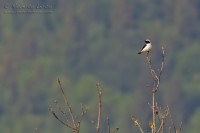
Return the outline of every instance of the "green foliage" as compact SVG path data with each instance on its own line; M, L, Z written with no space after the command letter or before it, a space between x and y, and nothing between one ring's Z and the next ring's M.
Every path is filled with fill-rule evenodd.
M200 66L200 62L196 61L199 57L200 58L199 50L198 50L200 47L199 45L191 45L190 48L188 48L182 51L177 57L177 64L176 71L178 75L180 75L181 78L183 82L185 87L184 88L187 92L188 93L194 93L200 92L199 90L200 84L199 85L200 75L198 74Z
M200 120L200 108L197 108L195 112L194 112L189 120L189 124L186 129L185 127L186 130L185 133L190 132L199 132L200 128L199 126Z

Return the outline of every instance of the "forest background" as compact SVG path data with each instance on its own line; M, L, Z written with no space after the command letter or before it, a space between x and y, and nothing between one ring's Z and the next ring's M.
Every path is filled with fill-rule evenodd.
M133 124L130 117L134 113L142 125L146 130L150 129L147 121L151 121L151 110L148 104L151 98L151 90L150 86L152 82L148 69L145 63L145 56L137 54L143 45L146 38L150 39L153 45L153 49L151 53L154 67L158 66L161 59L161 46L165 46L166 56L166 62L160 85L158 100L160 105L169 106L176 124L179 125L181 120L183 123L182 133L196 133L200 131L200 70L200 1L196 0L154 0L150 1L142 0L63 0L56 1L52 0L45 0L41 1L31 0L24 1L20 0L11 0L6 1L0 0L0 96L0 133L22 133L29 132L34 133L36 126L43 133L65 133L70 131L62 125L49 113L48 107L56 100L63 103L58 87L57 79L60 79L75 113L80 112L80 105L82 104L88 108L88 112L84 118L81 127L81 133L95 132L95 124L91 124L96 121L98 101L95 83L100 82L103 89L103 120L109 115L112 128L119 127L119 132L123 133L138 132L138 130ZM107 126L103 126L102 132L105 132Z

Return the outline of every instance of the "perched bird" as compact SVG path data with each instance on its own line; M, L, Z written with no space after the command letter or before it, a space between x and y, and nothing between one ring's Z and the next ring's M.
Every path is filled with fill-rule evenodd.
M150 51L152 47L151 43L149 39L147 39L145 40L145 44L142 48L142 50L137 54L140 54L144 52L149 52Z

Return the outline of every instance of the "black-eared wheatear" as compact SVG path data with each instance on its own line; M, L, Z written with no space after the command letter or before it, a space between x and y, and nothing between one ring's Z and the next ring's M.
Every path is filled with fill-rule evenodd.
M151 43L149 39L147 39L145 40L145 44L142 48L142 50L137 54L140 54L144 52L149 52L150 51L152 47Z

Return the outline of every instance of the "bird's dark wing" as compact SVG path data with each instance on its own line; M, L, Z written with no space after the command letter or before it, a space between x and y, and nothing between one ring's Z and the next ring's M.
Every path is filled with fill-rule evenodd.
M142 48L143 50L145 46L146 48L146 43Z

